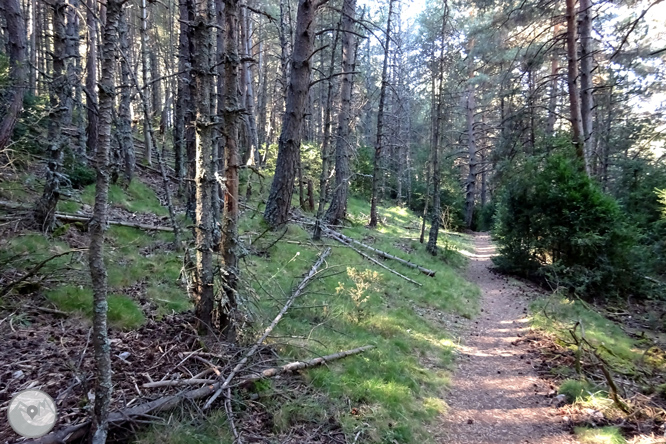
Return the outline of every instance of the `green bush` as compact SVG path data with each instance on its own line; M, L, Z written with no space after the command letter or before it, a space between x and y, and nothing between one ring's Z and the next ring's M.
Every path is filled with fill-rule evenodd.
M96 174L95 170L83 164L72 158L66 161L64 165L64 172L68 177L73 188L78 189L82 189L87 186L95 183L96 179Z
M498 206L494 233L498 242L500 255L493 261L503 271L546 281L553 287L563 287L585 296L615 296L625 293L641 294L645 287L637 269L638 260L634 259L636 236L627 224L618 204L612 197L606 195L587 176L577 163L558 154L542 162L535 160L528 161L522 173L516 174L514 179L506 185Z

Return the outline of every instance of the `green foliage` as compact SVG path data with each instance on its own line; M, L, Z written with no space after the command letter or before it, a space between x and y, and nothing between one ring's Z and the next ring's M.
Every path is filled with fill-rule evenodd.
M622 436L618 427L606 427L594 428L576 427L574 430L579 441L584 444L626 444L626 440Z
M587 382L575 379L568 379L563 381L558 390L558 394L564 394L567 398L568 403L572 403L579 399L584 400L588 398L591 394L592 387Z
M66 174L70 181L72 188L78 189L82 189L95 183L96 179L96 173L94 169L80 162L72 156L69 156L64 164L64 173Z
M552 287L562 286L582 295L610 297L622 294L640 294L644 287L636 267L637 261L632 256L636 240L616 202L604 193L589 179L576 162L559 155L548 157L543 164L536 160L528 161L522 173L517 173L514 179L506 185L498 206L497 219L494 232L499 246L499 256L493 260L501 270L528 277L546 279Z
M120 186L112 184L109 188L109 204L123 208L130 212L139 213L152 213L161 216L168 216L168 211L160 202L155 193L147 186L138 180L133 180L128 188L124 189ZM81 197L83 202L92 206L94 203L95 191L95 187L91 185L86 187L83 192Z
M76 312L81 314L88 318L92 318L93 312L93 297L92 290L88 288L65 285L50 291L46 294L47 299L54 303L60 310L68 312ZM111 325L124 329L130 329L135 328L141 325L145 322L145 317L139 306L129 297L122 295L116 295L112 294L108 296L108 318Z

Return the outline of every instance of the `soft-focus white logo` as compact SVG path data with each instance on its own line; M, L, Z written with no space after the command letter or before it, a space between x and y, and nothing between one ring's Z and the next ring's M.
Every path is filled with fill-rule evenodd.
M49 433L57 421L57 413L55 404L52 398L46 393L40 390L30 389L18 393L11 401L8 410L8 419L11 426L15 432L24 437L31 438L37 438Z

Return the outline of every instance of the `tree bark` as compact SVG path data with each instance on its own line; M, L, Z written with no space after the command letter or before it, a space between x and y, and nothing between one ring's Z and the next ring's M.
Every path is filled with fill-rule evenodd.
M225 153L225 169L226 187L224 197L224 213L222 235L222 247L224 263L226 272L224 285L226 300L220 311L220 327L229 340L235 340L234 312L236 308L236 295L239 277L238 256L239 183L240 158L238 144L238 132L239 120L242 110L238 92L240 59L238 51L238 40L240 5L240 0L225 0L224 4L225 18L225 31L224 84L222 98L224 102L222 112L224 137L226 142Z
M548 115L546 127L546 134L553 137L555 125L557 118L556 113L558 90L558 82L559 58L556 50L554 48L551 58L550 90L548 110ZM557 40L558 39L561 25L558 23L554 25L553 32L553 38Z
M582 162L586 162L584 151L583 129L581 111L577 81L578 76L576 32L576 23L575 0L566 0L567 38L567 58L568 70L567 77L570 107L570 118L572 126L572 141L577 155Z
M438 62L439 72L439 91L433 90L433 94L437 94L437 104L434 115L431 117L435 120L431 154L433 177L433 192L431 220L431 226L426 250L434 256L437 254L437 244L439 229L442 222L441 217L440 190L441 173L439 163L439 153L440 131L443 118L442 111L444 87L444 57L445 35L446 25L448 18L448 5L445 1L445 8L442 19L441 38L441 54ZM467 56L472 58L471 54Z
M470 66L470 81L467 92L466 115L468 139L468 163L469 171L466 186L466 197L465 220L466 227L470 229L472 228L476 194L477 158L477 149L475 135L475 89L472 80L474 75Z
M581 116L584 140L583 143L584 148L585 166L588 176L592 176L592 159L594 155L595 147L595 135L593 129L594 112L593 85L592 77L593 67L593 52L592 21L591 12L592 4L591 0L580 0L579 22L580 24L580 48L581 52L580 69Z
M383 144L384 111L386 96L386 91L388 84L388 64L390 51L391 33L391 24L394 2L396 0L389 0L389 7L386 32L384 44L384 56L380 91L379 104L377 119L377 130L375 144L373 173L371 197L371 209L369 225L370 228L376 228L378 220L377 208L378 200L379 184L383 177L383 172L381 168L381 160Z
M285 224L289 219L289 214L300 150L303 122L305 115L310 79L310 60L314 47L316 6L314 0L299 0L295 39L289 85L287 93L287 103L282 125L282 132L279 139L277 165L265 211L264 217L270 226L274 228Z
M130 61L124 57L130 57L130 47L128 41L128 25L124 8L119 16L118 29L119 47L124 56L120 61L121 74L120 97L117 128L119 134L120 148L124 166L123 170L125 186L129 186L133 178L136 163L131 123L131 70Z
M196 172L195 176L196 192L195 230L196 254L195 309L198 330L204 334L214 329L213 316L214 305L213 270L214 222L212 208L212 200L216 182L215 173L215 161L212 150L212 117L211 100L213 81L211 61L213 43L210 25L212 22L207 2L201 2L198 6L192 26L192 40L196 51L193 55L193 64L196 113Z
M178 55L177 96L174 112L174 119L173 136L175 163L174 168L176 177L181 181L185 175L185 171L184 158L186 150L186 142L185 133L187 109L189 90L190 75L189 70L189 27L187 24L190 20L187 2L183 1L179 1L179 11L180 23Z
M353 33L356 8L356 0L345 0L343 5L340 31L342 35L342 73L342 82L340 95L341 101L337 124L335 146L335 185L331 203L326 214L325 219L332 224L336 224L346 216L349 182L351 175L350 160L351 154L348 137L350 132L351 116L351 104L353 88L353 72L355 68L355 48L356 38Z
M23 99L27 91L26 79L27 75L26 54L26 33L19 0L7 0L0 3L0 14L4 17L9 41L8 45L10 73L9 80L13 87L9 95L3 99L8 106L3 103L0 113L0 152L6 147L12 135L13 130L23 106Z
M146 95L148 94L149 88L147 88L149 75L149 55L147 21L147 0L141 0L141 25L140 29L141 45L142 77L143 83L142 87L146 88ZM144 135L144 161L150 166L152 166L152 144L149 133L147 129L148 123L144 121L143 131Z
M50 88L50 107L48 127L48 139L50 143L48 150L48 161L44 189L42 195L36 203L34 214L35 223L42 231L49 232L53 229L55 222L55 213L60 194L61 185L66 184L68 179L62 172L62 166L66 141L62 134L62 128L68 126L71 120L72 97L71 96L72 86L69 82L66 65L72 61L67 59L66 31L65 20L67 7L65 0L56 0L52 6L53 18L52 22L53 30L53 46L52 57L53 73Z
M87 0L86 19L88 42L86 68L87 73L86 80L86 94L87 116L88 123L87 130L87 152L89 156L93 156L97 147L98 139L97 78L97 20L95 16L99 11L97 0Z
M121 0L107 0L106 22L104 27L100 89L99 94L99 142L96 150L95 163L97 174L95 201L93 215L90 225L89 265L93 290L93 345L95 358L96 378L95 400L91 439L92 444L104 444L107 438L109 409L112 392L110 346L108 337L107 314L108 310L107 295L107 274L104 259L104 234L106 230L108 215L107 211L109 182L109 155L111 140L111 129L115 90L116 56L116 47L118 43L118 22L122 6Z

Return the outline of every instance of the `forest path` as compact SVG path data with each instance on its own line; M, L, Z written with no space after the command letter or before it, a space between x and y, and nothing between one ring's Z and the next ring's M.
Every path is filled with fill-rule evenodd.
M478 318L471 321L462 338L463 345L450 392L446 400L450 408L443 420L444 425L437 435L437 442L455 444L510 444L526 443L549 444L578 443L566 428L551 399L545 396L552 390L547 382L539 378L532 366L533 355L529 354L528 346L519 339L530 332L527 311L528 302L516 284L490 270L495 249L488 234L479 233L474 236L475 254L471 256L466 278L480 286L482 293L481 312Z

